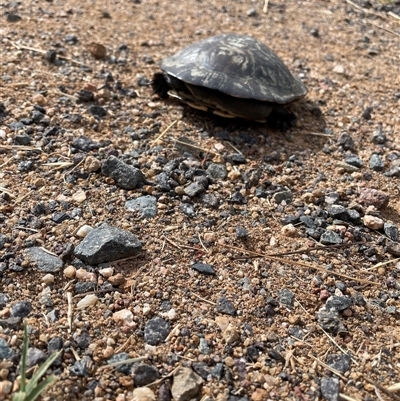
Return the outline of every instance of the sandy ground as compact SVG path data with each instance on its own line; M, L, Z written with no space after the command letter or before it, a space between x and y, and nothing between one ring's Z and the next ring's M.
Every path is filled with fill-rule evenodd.
M262 1L131 1L58 1L1 3L0 52L0 245L0 335L10 352L0 365L0 399L8 399L18 388L18 364L22 347L22 317L29 324L31 346L43 354L32 365L47 356L52 338L61 341L62 357L52 370L59 379L43 397L48 400L171 400L170 387L175 400L339 400L399 400L395 385L400 383L400 270L398 246L400 154L400 6L394 2L315 1L272 1L264 14ZM198 40L226 31L254 36L273 49L308 88L308 96L290 107L297 116L297 125L283 133L262 124L214 117L171 100L160 100L149 85L161 59ZM93 228L104 222L137 236L144 246L137 257L92 266L77 259L71 251L83 240L79 231L85 224ZM148 183L126 191L98 168L111 154L142 171ZM107 366L110 359L123 353L157 369L159 376L150 376L148 396L138 395L139 373ZM332 296L351 302L336 314L342 329L328 331L318 314ZM213 164L225 166L226 175L209 181L202 195L190 197L184 189ZM41 271L28 254L31 247L41 247L60 259L61 267L51 274ZM155 196L158 213L152 219L126 209L125 202L146 195ZM157 346L145 339L150 320L160 316L168 326L168 333ZM199 383L191 394L178 394L179 368L187 368ZM366 201L365 189L381 190L390 202ZM357 212L360 218L334 217L332 204ZM317 227L339 239L340 247L320 240ZM216 275L204 275L190 267L199 262L211 265ZM79 310L77 303L86 296L95 294L94 305ZM94 44L105 46L106 56L97 60L93 55ZM225 297L233 308L231 315L218 306ZM161 188L159 174L167 174L169 189ZM15 311L19 302L29 302L29 312ZM44 114L43 120L27 121L35 110ZM87 147L78 146L76 140L84 136ZM107 113L101 117L92 105L99 106ZM80 361L84 372L70 369Z

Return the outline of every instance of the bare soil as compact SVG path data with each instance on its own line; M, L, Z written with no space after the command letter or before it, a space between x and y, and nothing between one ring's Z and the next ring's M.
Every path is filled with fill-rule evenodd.
M0 290L8 298L0 311L0 336L14 352L12 359L0 361L0 399L9 399L19 386L18 367L23 335L22 319L10 326L13 304L28 300L33 308L25 318L29 326L31 347L47 352L50 339L63 338L62 362L52 370L59 379L44 395L43 400L146 400L134 395L135 375L106 366L111 357L122 352L156 367L162 379L149 386L156 399L167 400L177 366L193 367L199 361L211 370L223 365L221 378L210 374L191 398L206 400L365 400L399 400L400 375L400 280L399 245L384 227L400 227L399 179L400 175L400 6L394 2L306 1L274 0L264 14L262 1L127 1L31 1L1 3L0 46L0 225L1 229ZM309 89L305 99L289 106L298 117L296 126L282 133L262 124L216 117L155 95L150 84L161 59L198 40L224 32L235 32L255 37L273 49ZM76 234L83 225L94 227L104 222L135 234L144 245L138 257L90 267L66 252L83 240ZM217 205L211 209L201 196L190 198L183 189L195 179L178 171L170 173L171 190L162 190L156 180L168 161L176 159L193 169L206 170L211 162L226 166L228 176L212 181L204 193L214 195ZM141 169L149 183L131 191L120 188L91 164L101 163L112 154ZM351 305L337 314L344 328L333 333L323 329L317 314L331 295L353 300ZM63 268L50 276L39 270L26 253L31 246L38 246L63 259ZM170 323L169 336L158 346L146 344L143 334L148 321L157 315ZM157 197L157 216L149 220L125 209L125 201L144 195ZM341 247L325 246L307 230L305 216L340 236ZM79 310L76 305L86 294L75 294L75 284L86 281L96 282L97 305ZM360 221L341 221L328 213L331 202L360 213ZM362 190L375 189L389 195L389 206L363 204ZM237 310L234 315L220 313L215 306L225 296ZM217 275L202 275L190 267L197 262L210 264ZM99 144L96 148L77 149L73 141L83 136ZM331 358L343 359L346 354L352 362L341 372L332 367ZM84 357L87 375L75 375L70 368ZM133 315L132 322L116 320L115 312L128 309ZM334 383L337 378L341 386L328 396L323 383ZM45 110L43 121L27 121L35 110ZM106 56L96 60L93 49L100 44L106 48ZM369 163L373 153L383 162L381 169ZM99 117L90 106L101 106L108 114ZM84 333L90 340L87 346L76 340ZM99 290L108 281L115 285L112 291ZM46 205L44 214L36 213L38 204ZM285 304L284 293L293 295L292 301ZM66 219L56 217L65 212Z

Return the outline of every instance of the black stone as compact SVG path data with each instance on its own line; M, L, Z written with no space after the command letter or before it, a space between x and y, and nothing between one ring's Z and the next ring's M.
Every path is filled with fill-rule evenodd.
M145 176L143 174L140 170L134 167L127 164L115 156L111 156L103 162L101 169L102 173L106 176L110 177L114 180L116 185L121 188L130 190L135 189L138 185L146 182Z
M140 387L145 386L159 379L160 378L160 374L157 368L151 365L142 363L133 365L131 370L131 374L133 377L135 387Z
M18 317L23 318L29 315L32 309L32 305L30 301L26 300L25 301L15 302L11 307L10 317Z
M225 297L221 297L217 300L216 307L217 312L230 315L236 315L236 310L232 302Z
M321 236L320 241L322 244L327 245L334 245L341 244L343 241L340 235L334 231L326 230Z
M202 274L209 275L216 275L214 268L211 265L198 262L200 263L195 263L195 264L190 267Z
M91 230L74 251L75 256L89 264L97 264L105 262L111 262L116 260L134 256L140 252L142 245L138 238L129 232L113 227L103 223L101 226Z
M348 308L353 305L352 299L346 296L340 296L332 295L332 296L328 298L325 305L326 309L334 309L340 312Z
M169 322L159 317L154 317L147 322L145 326L144 335L144 339L147 344L154 345L158 345L162 343L167 337L170 331L170 326Z
M323 377L321 380L321 392L326 401L337 401L339 400L339 396L340 386L339 379L335 377Z

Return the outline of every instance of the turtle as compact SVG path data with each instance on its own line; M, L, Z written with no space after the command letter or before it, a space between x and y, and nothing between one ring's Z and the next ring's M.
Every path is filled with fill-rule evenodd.
M307 92L305 85L292 74L280 58L267 46L253 37L241 34L227 33L207 38L191 45L173 55L162 60L160 66L162 72L154 75L153 86L156 92L162 97L172 96L194 108L206 111L210 111L217 115L228 118L240 117L245 119L265 122L272 111L295 100L303 98Z

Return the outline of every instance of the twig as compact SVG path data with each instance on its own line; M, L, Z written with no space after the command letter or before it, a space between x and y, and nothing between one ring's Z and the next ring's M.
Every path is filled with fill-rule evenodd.
M349 355L330 335L319 325L319 327L330 340L344 355ZM359 366L359 363L353 358L351 358L352 361L358 366Z
M174 242L168 238L169 237L164 236L164 239L172 245L179 249L180 250L182 250L179 245Z
M129 344L131 340L131 339L133 336L131 335L120 347L115 350L115 354L117 354L123 351Z
M42 149L37 147L28 146L24 145L0 145L0 149L11 150L29 150L34 151L34 150L38 151L42 151Z
M72 292L67 292L67 299L68 305L67 316L68 328L68 332L71 333L72 331L72 323L73 311Z
M152 141L151 146L155 146L153 145L157 143L156 142L161 140L162 141L164 142L163 137L178 121L179 120L174 120L159 136Z
M203 248L208 255L209 251L205 246L202 241L202 240L199 232L198 236L200 243Z
M398 37L400 37L400 34L390 29L384 27L371 21L367 20L363 20L361 21L365 24L368 24L378 28L385 31Z
M207 152L215 156L220 156L220 154L218 153L213 152L209 150L203 148L199 146L182 141L178 140L179 139L174 139L174 142L177 143L200 150L200 151Z
M7 188L0 186L0 192L3 192L8 194L11 198L15 198L17 196L15 195L10 191Z
M391 263L396 262L400 260L400 258L396 258L385 262L380 262L369 268L365 269L365 271L368 271L373 270L380 267L384 266Z
M11 45L15 47L20 50L28 50L43 54L45 54L48 52L46 51L41 49L23 45L17 44L11 41L10 40ZM86 68L90 68L87 65L81 62L68 57L57 54L57 57L60 59L72 62L73 63L82 66Z
M264 1L263 11L266 15L268 11L268 4L269 0L264 0Z
M179 329L182 324L178 323L170 332L164 341L165 342L169 341L171 337L173 337L175 335L175 331Z
M145 357L141 357L133 358L128 359L119 361L106 365L102 366L97 369L97 371L101 371L118 366L126 364L131 364L143 361L143 360L147 360L148 358L146 355Z
M329 274L355 281L363 284L376 285L380 285L380 283L374 282L368 280L360 279L341 273L336 272L328 270L324 268L312 265L309 265L298 261L288 260L266 254L245 250L241 250L246 252L252 253L256 257L263 257L267 259L282 263L284 264L297 266L302 268L313 269ZM231 246L226 244L222 246L234 249L239 250L239 248Z
M165 376L153 382L146 385L144 386L147 387L155 386L161 383L166 379L172 376L181 366L180 365L175 368L175 369Z
M391 391L389 390L385 387L374 381L367 376L365 375L363 375L363 379L369 383L373 385L381 391L392 398L393 399L397 401L400 401L400 397L395 394Z
M216 306L216 303L215 303L211 301L201 297L195 293L193 292L190 293L195 296L197 298L201 300L214 306Z
M326 134L315 132L304 132L298 131L300 132L293 132L294 135L309 135L322 137L331 138L334 136L332 135Z
M6 160L3 164L0 165L0 168L3 168L5 166L15 158L15 156L11 156L10 158Z
M346 382L349 380L339 371L326 364L316 357L311 354L309 356L312 358L322 366L324 367L339 377Z

